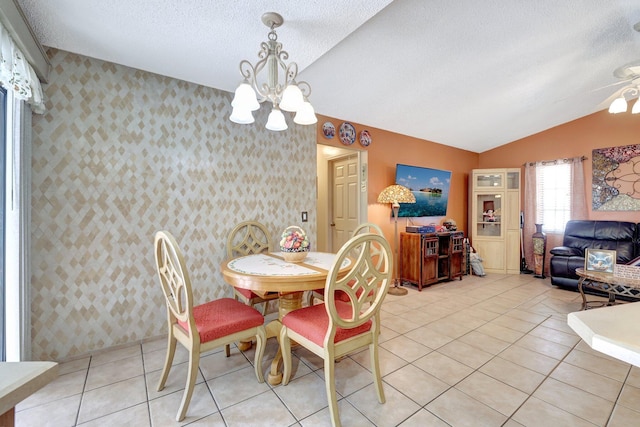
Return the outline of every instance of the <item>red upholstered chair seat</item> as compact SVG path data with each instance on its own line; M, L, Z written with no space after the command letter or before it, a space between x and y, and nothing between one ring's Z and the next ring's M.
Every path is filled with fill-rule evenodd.
M318 345L322 347L329 325L329 317L323 303L292 311L283 317L282 323L286 326ZM372 321L369 320L358 327L350 329L337 328L334 342L336 343L371 330ZM352 306L348 304L336 300L336 308L341 318L350 318L352 314Z
M264 324L264 317L257 311L253 308L231 298L222 298L222 299L211 301L204 304L193 307L193 314L197 329L200 335L200 339L201 343L208 342L241 331ZM179 325L187 331L189 326L186 322L178 321Z
M350 299L348 295L344 291L340 290L336 290L335 295L335 299L341 301L348 303ZM324 296L324 288L320 288L313 291L316 297ZM363 291L361 288L356 291L357 298L358 296L359 298ZM347 284L352 287L355 285L355 281L353 280ZM373 291L369 292L369 297L373 297Z
M252 291L248 289L241 288L237 288L237 286L234 290L238 293L245 297L245 298L250 299L258 297L259 296Z
M234 287L234 293L243 297L245 304L249 305L253 305L257 304L262 301L262 302L272 300L278 298L278 292L268 292L263 296L261 296L248 289ZM263 308L263 315L266 314L266 304Z
M353 236L368 232L376 233L382 237L383 233L381 229L378 225L371 223L363 223L356 227L353 232ZM307 303L309 306L313 304L315 298L324 302L324 287L319 289L316 289L310 292L308 296ZM340 290L335 293L335 299L340 301L349 302L349 296ZM374 248L374 253L378 263L382 258L378 257L380 255L378 250ZM368 299L373 299L375 293L371 292L368 296ZM362 289L357 292L358 299L362 293ZM349 282L349 286L353 287L355 281Z

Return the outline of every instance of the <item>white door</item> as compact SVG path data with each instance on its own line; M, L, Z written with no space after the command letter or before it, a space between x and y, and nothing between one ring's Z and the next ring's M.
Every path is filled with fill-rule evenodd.
M332 214L331 219L332 252L336 253L352 235L353 232L359 223L359 176L358 155L341 158L331 161L331 165L330 170L332 175L331 184L332 191L331 204L332 202L331 210Z

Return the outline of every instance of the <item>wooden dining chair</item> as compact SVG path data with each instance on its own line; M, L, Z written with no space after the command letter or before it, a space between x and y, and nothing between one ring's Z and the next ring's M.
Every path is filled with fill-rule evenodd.
M266 227L261 223L253 221L245 221L236 225L233 230L229 233L227 240L227 259L258 253L271 251L273 248L272 241ZM268 301L274 300L278 298L278 294L274 292L261 296L248 289L238 288L234 287L234 294L236 299L243 302L248 305L253 306L264 302L262 314L266 316L268 305Z
M341 425L338 411L334 372L335 360L360 349L368 346L376 391L379 402L384 403L385 399L381 378L378 356L378 339L380 327L380 309L392 279L393 263L390 245L384 237L374 233L366 233L353 236L339 251L327 277L324 293L324 303L305 307L286 314L282 319L282 328L280 332L280 342L284 368L282 384L287 385L291 376L291 340L313 352L324 360L325 383L332 425L336 427ZM348 302L335 298L338 291L348 295ZM342 264L349 258L353 261L346 271L341 271ZM373 292L372 301L366 296ZM375 253L379 254L380 261L375 259Z
M226 354L229 358L229 343L241 340L250 340L255 336L257 341L254 364L255 374L259 382L264 382L262 367L262 360L266 343L266 334L263 315L255 309L231 298L223 298L194 306L191 284L183 255L174 237L168 231L157 231L154 241L156 267L161 287L166 300L168 329L168 346L163 370L157 388L158 392L163 389L173 362L177 342L181 343L189 352L188 373L182 400L175 421L182 421L186 414L193 392L199 367L200 354L222 346L227 348Z
M352 235L353 236L363 233L370 232L378 234L383 236L383 233L381 229L377 224L371 223L362 223L355 228ZM324 301L324 289L316 289L308 293L307 300L307 305L313 305L314 300ZM338 298L344 300L345 296L339 293ZM378 249L375 247L370 248L375 252Z

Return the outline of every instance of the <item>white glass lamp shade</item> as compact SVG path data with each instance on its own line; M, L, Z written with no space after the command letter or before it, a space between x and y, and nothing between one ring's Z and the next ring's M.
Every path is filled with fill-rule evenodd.
M302 125L311 125L317 123L317 118L313 107L308 101L304 101L301 107L297 112L294 118L294 123Z
M232 122L240 124L250 124L254 122L254 118L252 113L249 109L245 109L238 107L234 107L231 115L229 118Z
M619 97L614 100L611 104L609 108L609 113L615 114L622 113L627 111L627 106L626 99L623 97Z
M638 98L634 104L631 111L632 114L636 114L640 113L640 98Z
M232 107L250 111L255 111L259 109L260 105L257 100L256 94L252 87L248 83L244 82L238 86L235 92L234 98L231 103Z
M265 127L269 130L274 131L282 131L288 129L288 127L286 123L285 118L281 110L276 107L274 107L268 117L268 120Z
M302 106L304 101L302 92L299 88L295 83L290 83L285 89L282 96L282 99L279 105L280 109L286 111L293 112L297 112Z

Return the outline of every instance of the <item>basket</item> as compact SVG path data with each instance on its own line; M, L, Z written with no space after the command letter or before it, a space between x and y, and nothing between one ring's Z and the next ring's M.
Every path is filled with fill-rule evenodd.
M283 232L281 236L280 247L283 257L285 261L294 263L301 262L305 259L308 253L310 246L307 236L304 230L296 226L288 226Z
M282 255L283 257L286 262L297 263L301 262L307 257L308 253L308 251L304 251L300 252L283 252Z

